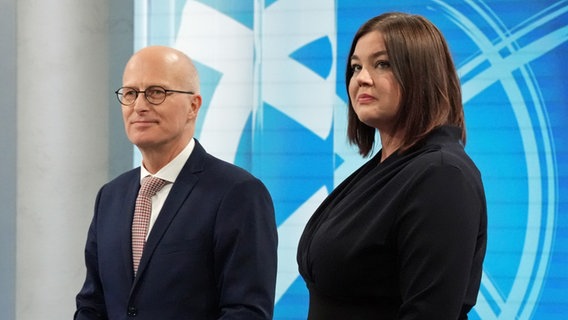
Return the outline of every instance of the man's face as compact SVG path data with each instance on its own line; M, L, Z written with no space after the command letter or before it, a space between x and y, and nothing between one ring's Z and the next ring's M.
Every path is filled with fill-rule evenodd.
M201 97L197 94L168 93L164 101L158 105L151 104L141 92L134 103L128 106L122 106L122 111L126 134L131 142L139 147L141 151L154 151L169 152L176 149L183 149L193 134L195 121L201 100ZM157 86L167 89L186 91L193 91L187 83L183 84L179 75L184 69L180 68L175 58L161 55L141 54L130 60L125 69L123 77L123 86L133 88L139 91L145 91L148 87Z

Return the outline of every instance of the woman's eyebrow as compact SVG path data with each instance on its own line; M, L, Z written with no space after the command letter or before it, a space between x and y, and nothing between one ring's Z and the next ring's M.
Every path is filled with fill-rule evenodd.
M370 58L373 59L380 57L387 54L386 50L380 50L370 55ZM350 59L351 60L360 60L360 58L355 54L353 54Z

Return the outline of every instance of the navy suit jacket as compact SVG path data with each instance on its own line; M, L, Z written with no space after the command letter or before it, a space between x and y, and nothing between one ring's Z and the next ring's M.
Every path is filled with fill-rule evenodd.
M155 320L176 319L271 319L273 312L277 261L277 234L272 200L264 185L246 171L209 155L197 141L194 150L178 176L150 233L143 253L136 278L133 274L131 243L131 228L135 202L140 185L140 168L125 173L103 186L97 195L94 216L89 229L85 251L87 275L83 286L76 298L77 310L73 319L141 319Z

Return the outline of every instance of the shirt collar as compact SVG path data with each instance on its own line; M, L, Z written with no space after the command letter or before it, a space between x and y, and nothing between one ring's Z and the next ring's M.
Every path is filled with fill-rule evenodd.
M184 149L172 160L155 174L153 175L144 168L143 164L140 165L141 171L140 177L141 183L143 178L150 175L167 181L173 184L194 149L195 143L194 139L192 138Z

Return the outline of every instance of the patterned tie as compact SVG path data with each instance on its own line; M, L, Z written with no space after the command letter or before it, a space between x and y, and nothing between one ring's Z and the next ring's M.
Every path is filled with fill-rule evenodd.
M155 177L148 176L142 179L142 184L137 197L134 215L132 225L132 253L134 273L136 275L146 240L146 235L148 230L152 207L151 198L153 196L164 186L169 182Z

